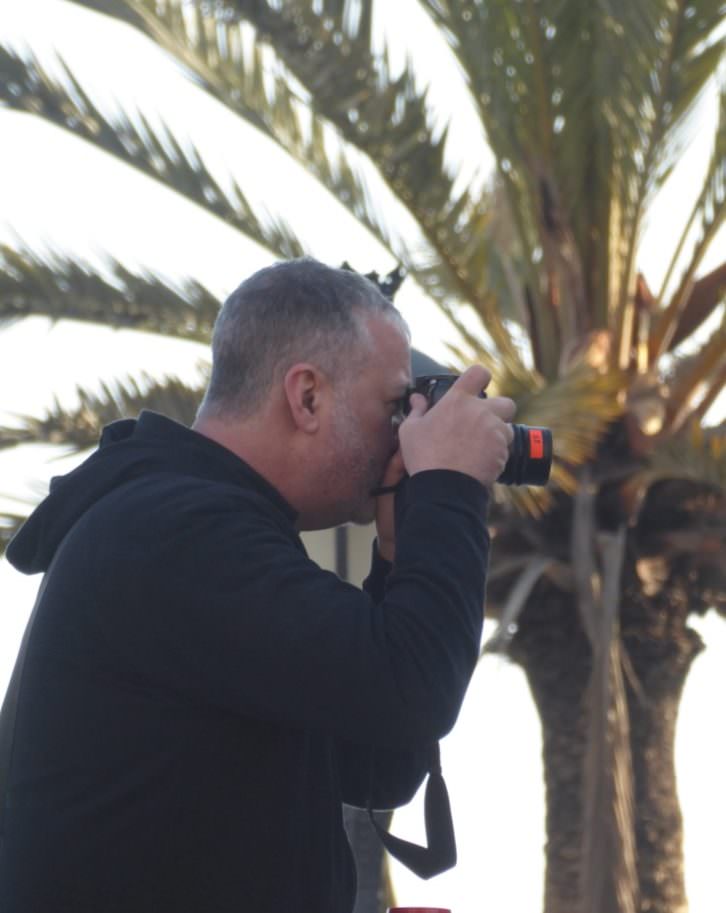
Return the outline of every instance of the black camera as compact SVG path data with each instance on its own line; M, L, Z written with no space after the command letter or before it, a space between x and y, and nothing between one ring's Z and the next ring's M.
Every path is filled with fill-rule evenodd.
M512 424L514 436L510 449L510 455L504 470L497 480L500 483L510 485L545 485L549 478L552 459L552 434L550 429L542 427L535 427L518 424ZM458 378L456 374L430 374L416 377L414 386L408 393L421 393L427 400L429 408L436 404ZM483 390L479 396L486 399L486 394ZM405 412L410 411L407 398Z

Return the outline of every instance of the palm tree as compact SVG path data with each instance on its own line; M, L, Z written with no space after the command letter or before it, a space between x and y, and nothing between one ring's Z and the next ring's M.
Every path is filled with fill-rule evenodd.
M161 0L73 0L134 26L174 57L200 89L280 146L365 226L448 316L463 341L450 354L455 366L482 359L493 369L497 388L518 400L518 421L552 427L557 454L549 488L498 490L492 525L496 537L488 598L501 623L486 649L506 651L525 671L542 722L547 806L545 913L685 910L681 819L674 776L673 745L679 698L692 660L702 646L687 617L713 607L726 614L720 546L724 540L725 468L722 435L704 421L726 378L723 305L726 263L702 275L703 262L726 213L726 92L722 89L711 160L683 233L672 238L670 265L660 288L653 290L639 267L639 245L650 206L680 153L692 111L723 60L721 0L642 0L638 2L585 3L571 0L418 0L417 9L433 23L459 65L463 93L495 158L494 175L462 184L447 158L447 142L411 65L396 73L374 44L373 0L233 0L217 4ZM192 144L139 114L105 114L69 70L54 78L30 52L0 50L0 90L4 104L54 123L168 186L282 258L307 250L283 217L257 213L236 181L219 182ZM5 246L0 275L0 315L70 317L206 341L217 304L210 292L194 283L173 288L112 262L106 278L62 255L49 257ZM148 380L83 394L77 414L56 410L17 429L1 429L0 442L70 440L79 448L94 442L102 422L143 402L184 418L199 391ZM6 533L19 521L7 516Z

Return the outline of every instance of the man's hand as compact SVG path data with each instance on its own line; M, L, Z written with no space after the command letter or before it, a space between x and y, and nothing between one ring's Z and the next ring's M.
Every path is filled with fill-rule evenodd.
M411 397L411 412L399 428L400 450L406 470L412 476L421 471L432 469L446 469L458 471L473 477L483 484L493 483L503 471L509 456L509 447L513 439L512 421L516 409L515 402L505 397L479 398L478 394L487 386L491 379L491 373L481 366L473 366L466 370L434 407L426 412L426 397L416 394Z

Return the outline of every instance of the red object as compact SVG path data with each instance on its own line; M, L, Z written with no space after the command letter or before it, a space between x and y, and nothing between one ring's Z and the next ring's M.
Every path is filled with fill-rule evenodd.
M530 455L531 459L542 459L544 454L544 448L542 431L539 429L531 428L529 431Z

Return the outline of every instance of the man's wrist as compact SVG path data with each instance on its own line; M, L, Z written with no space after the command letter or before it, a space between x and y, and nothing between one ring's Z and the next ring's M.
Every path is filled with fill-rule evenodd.
M381 558L390 563L393 563L395 552L395 540L382 540L379 536L376 541L377 550Z

